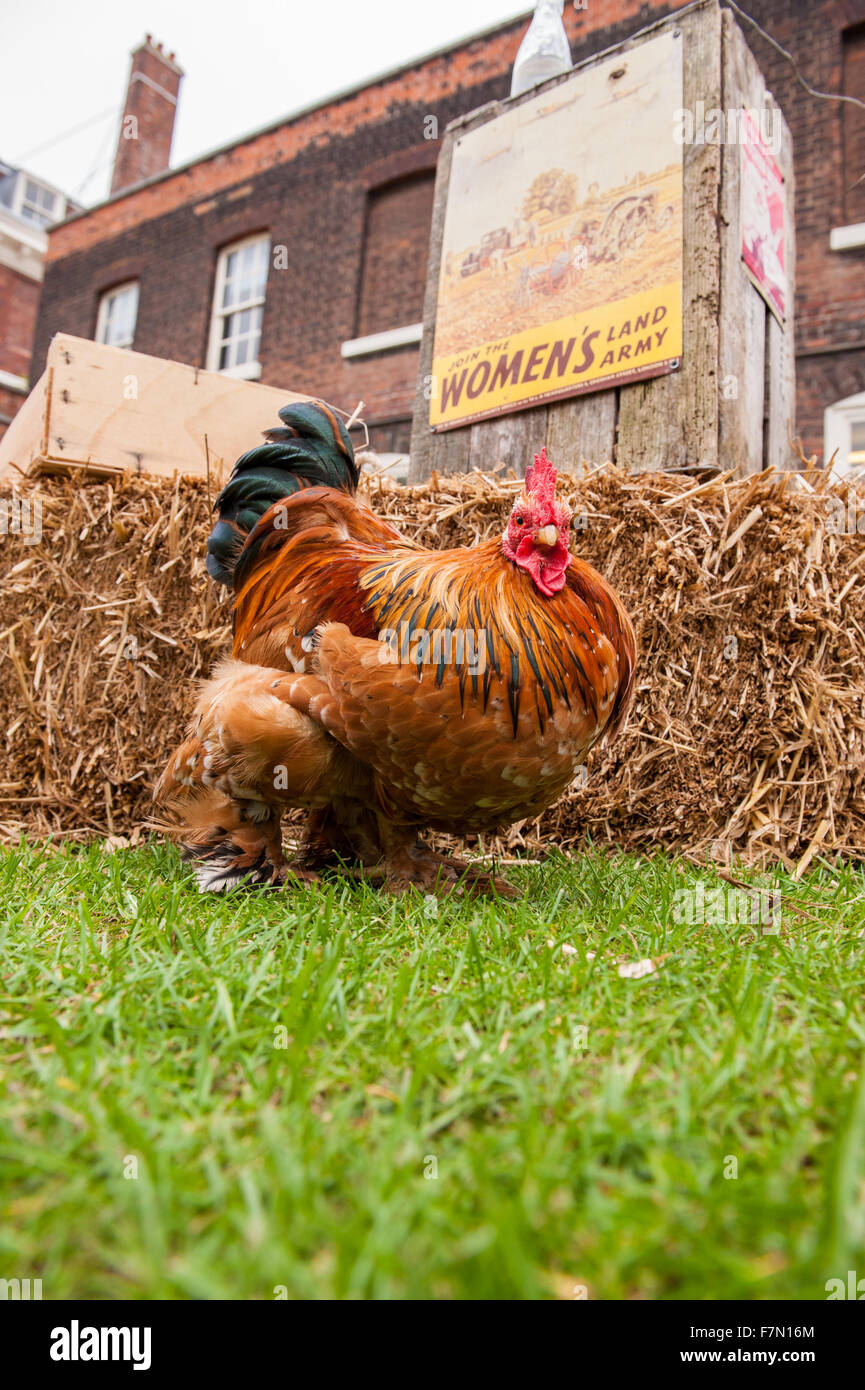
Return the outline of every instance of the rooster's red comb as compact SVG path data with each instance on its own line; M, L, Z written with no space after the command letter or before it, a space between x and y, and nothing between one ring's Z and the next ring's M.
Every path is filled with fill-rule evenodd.
M534 466L528 469L525 478L525 486L526 492L543 504L552 504L555 498L557 472L547 457L545 448L542 448L540 455L535 455Z

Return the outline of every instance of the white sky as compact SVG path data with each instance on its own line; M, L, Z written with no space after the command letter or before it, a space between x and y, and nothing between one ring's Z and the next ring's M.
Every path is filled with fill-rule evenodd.
M171 164L178 165L338 91L451 42L531 11L532 0L277 0L59 0L0 0L0 157L30 170L87 204L107 195L119 117L128 75L129 53L149 32L176 56L184 72ZM102 113L100 119L61 141L56 138Z

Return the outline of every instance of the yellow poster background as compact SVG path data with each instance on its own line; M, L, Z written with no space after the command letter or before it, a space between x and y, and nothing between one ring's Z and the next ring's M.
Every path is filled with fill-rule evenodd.
M564 318L463 353L434 359L430 422L433 426L461 422L488 414L497 414L524 402L578 393L593 383L640 376L682 357L682 317L680 281L675 282L575 317Z

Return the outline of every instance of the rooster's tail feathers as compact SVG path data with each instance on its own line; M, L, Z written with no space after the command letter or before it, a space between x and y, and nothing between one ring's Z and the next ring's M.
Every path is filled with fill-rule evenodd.
M231 587L238 557L248 534L271 506L307 486L326 486L351 494L356 491L359 475L352 444L347 431L330 406L318 401L303 401L284 406L278 413L284 425L265 432L268 443L244 453L235 464L230 480L217 499L215 509L220 513L207 544L207 571L214 579Z

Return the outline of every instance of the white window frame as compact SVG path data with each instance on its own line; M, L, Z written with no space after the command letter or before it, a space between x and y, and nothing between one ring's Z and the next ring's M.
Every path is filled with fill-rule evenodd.
M140 287L137 278L112 287L100 296L95 340L104 345L126 350L131 349L133 345L139 305ZM132 334L128 341L108 343L106 336L108 326L109 308L112 300L131 290L135 290L135 310L132 321Z
M270 237L268 233L257 233L226 245L219 252L213 298L207 360L208 370L236 379L257 380L261 377L262 367L257 354L254 360L223 368L219 364L223 342L223 322L228 316L254 308L262 307L262 326L259 332L258 352L260 353L261 337L263 330L263 312L266 301L266 276L262 295L226 308L223 304L228 259L231 254L250 245L261 243L267 246L266 265L269 273L270 247Z
M830 250L838 252L860 248L865 246L865 222L861 222L837 227L830 230Z
M62 220L66 212L67 200L61 192L23 170L17 170L11 176L13 183L12 199L9 205L3 205L0 209L31 227L43 232L45 228ZM47 209L40 206L35 209L45 217L47 221L35 220L27 216L24 211L25 206L31 209L34 205L26 197L26 187L28 180L43 192L52 196L54 200L50 216Z
M57 221L58 196L55 191L24 171L21 178L20 213L23 220L27 220L43 228ZM27 184L32 184L39 194L48 195L51 199L50 209L39 201L35 202L27 196ZM36 213L37 217L28 217L25 212L25 208Z
M422 338L423 323L419 322L399 328L345 341L341 346L341 356L346 359L370 355L391 349L419 344Z
M839 475L848 476L852 473L858 474L865 471L860 465L855 464L851 467L848 463L848 457L852 447L852 427L854 422L865 421L865 391L834 403L824 411L824 460L827 467L833 454L837 451L838 458L834 467Z

